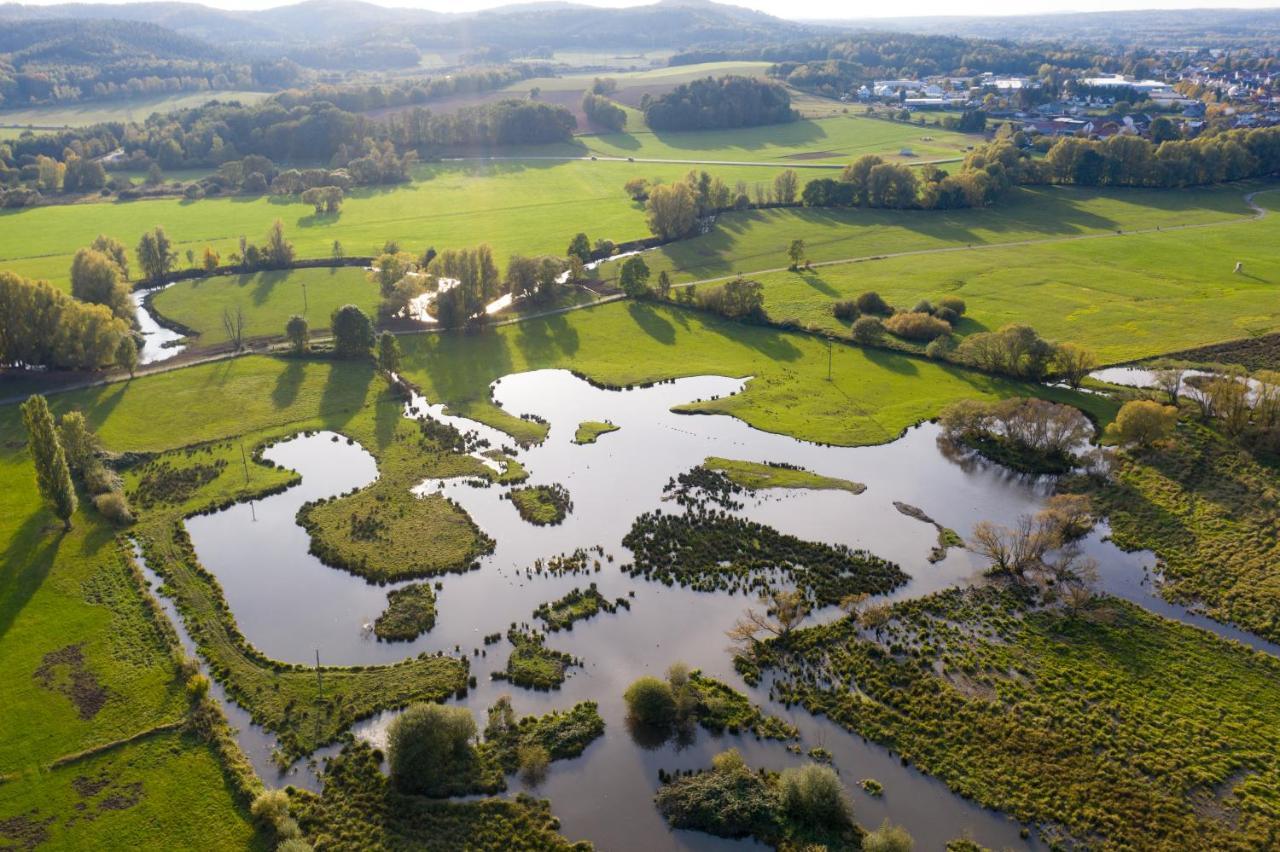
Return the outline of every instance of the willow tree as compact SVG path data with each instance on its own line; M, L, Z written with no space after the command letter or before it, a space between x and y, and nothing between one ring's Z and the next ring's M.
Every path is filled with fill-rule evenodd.
M38 489L43 499L50 503L55 513L64 522L64 529L71 530L71 518L77 507L77 500L65 454L58 438L53 418L45 398L40 395L32 395L21 407L24 421L28 434L28 444L35 468Z

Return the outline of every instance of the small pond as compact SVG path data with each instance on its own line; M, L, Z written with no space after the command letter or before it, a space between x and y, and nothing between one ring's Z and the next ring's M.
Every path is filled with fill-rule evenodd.
M423 652L462 648L479 683L465 702L480 717L500 694L511 693L518 713L540 713L589 699L599 702L608 730L580 759L555 764L537 793L548 796L568 838L593 840L602 849L724 848L748 845L668 829L651 803L659 769L704 767L715 752L736 745L752 764L778 767L801 760L780 744L702 733L684 749L643 750L628 735L620 694L640 674L659 674L679 659L745 691L770 711L800 726L804 749L820 745L829 750L852 793L859 822L873 827L886 817L909 828L921 849L936 849L966 831L989 848L1032 848L1013 821L952 794L942 783L904 766L894 755L819 718L770 703L766 689L747 690L732 669L724 632L752 601L740 595L702 593L628 577L618 569L631 558L620 542L637 515L655 508L676 509L660 499L667 480L713 455L742 460L783 462L867 485L866 492L772 490L744 496L741 514L803 538L863 548L899 563L912 579L890 597L903 599L978 580L985 564L968 551L953 548L940 563L926 560L937 538L934 527L900 513L893 502L909 503L965 536L980 519L1010 524L1019 514L1036 511L1051 491L1052 481L1021 476L976 459L950 460L937 448L937 426L923 424L884 446L853 448L823 446L761 431L731 417L679 415L669 410L676 404L739 392L745 380L700 376L629 391L601 390L563 370L511 375L494 384L495 398L508 412L540 416L551 426L546 442L518 453L534 484L560 483L570 492L574 510L560 526L540 527L523 522L501 487L480 487L458 480L422 482L419 493L441 490L460 504L497 545L474 572L440 577L435 628L412 643L380 643L365 629L384 608L388 589L326 566L308 553L308 536L294 521L302 503L368 484L378 476L373 458L360 447L329 432L296 437L267 448L264 457L301 473L301 484L277 495L186 521L201 562L217 577L246 639L271 658L301 663L350 664L390 663ZM506 641L484 648L482 637L532 619L534 607L594 581L607 598L627 597L633 606L550 635L548 644L585 660L558 692L537 693L490 681L489 672L503 668L510 648ZM1152 593L1150 553L1124 554L1107 541L1102 526L1084 542L1084 550L1102 565L1102 588L1162 613L1241 640L1247 637L1161 601ZM557 577L527 573L536 560L599 545L606 555L597 574ZM417 399L413 408L504 446L510 438ZM270 784L273 778L264 736L238 718L250 755ZM579 421L608 420L621 428L586 446L571 442ZM356 734L378 742L391 715L358 724ZM884 783L885 797L872 799L855 786L867 776ZM291 783L314 785L314 775L304 766L286 778Z

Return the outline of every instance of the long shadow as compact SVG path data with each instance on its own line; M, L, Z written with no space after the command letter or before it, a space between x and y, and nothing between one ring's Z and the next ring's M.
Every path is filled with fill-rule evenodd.
M628 306L628 313L639 328L656 341L664 345L674 345L676 337L674 326L650 305L632 302Z
M889 371L904 375L915 375L919 374L919 368L914 359L905 355L867 346L863 351L868 361Z
M368 393L368 389L374 378L374 368L369 362L361 361L334 361L329 364L329 370L321 396L319 411L327 425L337 430L350 421L363 405Z
M254 305L262 305L269 299L276 286L286 281L289 275L288 271L275 271L260 272L252 276L242 276L241 284L246 285L252 282L254 286L251 297Z
M389 388L378 396L374 409L375 427L374 432L378 450L384 449L392 443L398 423L402 420L403 405Z
M828 296L833 297L840 295L840 291L828 284L819 273L813 272L802 272L800 275L801 280L810 287Z
M272 401L276 408L281 409L288 407L295 401L305 376L305 366L301 360L294 359L289 361L288 365L279 375L272 393Z
M5 567L0 573L0 640L4 637L17 617L51 572L58 551L65 537L60 530L39 543L45 526L57 522L41 507L27 517L11 538L0 562Z

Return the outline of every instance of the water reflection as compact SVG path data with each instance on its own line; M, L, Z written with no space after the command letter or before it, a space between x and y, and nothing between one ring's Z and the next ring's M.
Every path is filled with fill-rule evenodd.
M479 719L498 696L509 691L520 714L547 712L585 699L599 702L608 732L577 760L555 764L536 792L550 797L567 837L591 839L605 849L718 848L743 845L668 829L651 804L659 770L705 767L716 751L734 744L752 764L778 768L802 760L779 743L701 733L683 747L640 748L628 734L620 695L640 674L660 674L677 659L737 686L724 633L750 601L740 596L696 592L631 578L618 569L631 558L620 542L636 515L655 508L676 509L661 499L666 481L713 455L752 461L781 461L866 484L860 496L843 491L768 491L745 498L742 514L799 537L862 548L900 563L911 579L888 597L905 599L976 580L985 564L970 552L954 548L937 564L927 559L938 538L934 526L901 514L895 500L918 507L941 524L966 535L980 519L1007 524L1040 507L1051 491L1052 479L1021 476L980 460L951 461L939 450L935 425L921 425L888 445L854 448L822 446L756 430L731 417L676 415L672 405L741 391L744 381L719 377L690 378L625 392L598 389L564 371L540 371L505 377L494 385L494 396L509 413L537 415L550 425L546 442L518 453L534 484L562 483L571 493L575 509L562 525L538 528L522 521L500 487L483 488L460 480L428 480L418 490L439 491L457 501L498 544L475 572L441 577L436 627L411 643L380 643L361 630L385 606L387 589L319 563L294 518L301 503L364 485L376 477L375 461L360 448L325 432L284 441L264 451L265 458L302 473L300 486L257 502L186 522L201 561L219 580L242 633L267 656L291 662L311 662L317 649L326 664L387 664L418 653L462 649L479 683L466 700ZM860 822L872 826L886 817L906 825L923 848L934 849L966 831L986 846L1028 848L1013 822L952 794L942 783L903 766L892 754L819 719L769 703L767 688L746 691L802 729L805 749L819 744L830 751L853 794ZM549 644L585 660L558 692L537 694L490 681L489 674L505 665L508 644L483 646L483 636L532 619L533 608L592 581L607 598L629 597L632 609L599 616L549 638ZM1123 553L1106 540L1103 525L1082 546L1102 567L1102 587L1164 614L1236 638L1238 634L1154 597L1149 578L1155 560L1147 553ZM535 560L601 545L607 558L587 575L555 576L530 572ZM479 435L495 446L512 443L505 435L417 400L409 406ZM608 420L621 428L587 446L571 442L579 421ZM379 743L392 713L357 724L355 734ZM870 798L854 786L868 776L885 784L884 798Z

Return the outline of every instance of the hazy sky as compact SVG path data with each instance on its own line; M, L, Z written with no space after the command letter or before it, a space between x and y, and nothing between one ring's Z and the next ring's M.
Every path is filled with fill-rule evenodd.
M1009 15L1075 11L1105 11L1125 9L1232 8L1268 8L1280 5L1276 0L978 0L964 4L949 0L917 0L899 5L881 2L847 2L843 0L730 0L736 5L757 9L785 18L830 18L847 19L933 15ZM511 4L511 0L373 0L380 5L432 9L443 11L467 11ZM276 0L194 0L212 6L229 9L256 9L290 4ZM599 6L620 6L643 5L646 0L576 0ZM65 0L16 0L21 3L45 5Z

